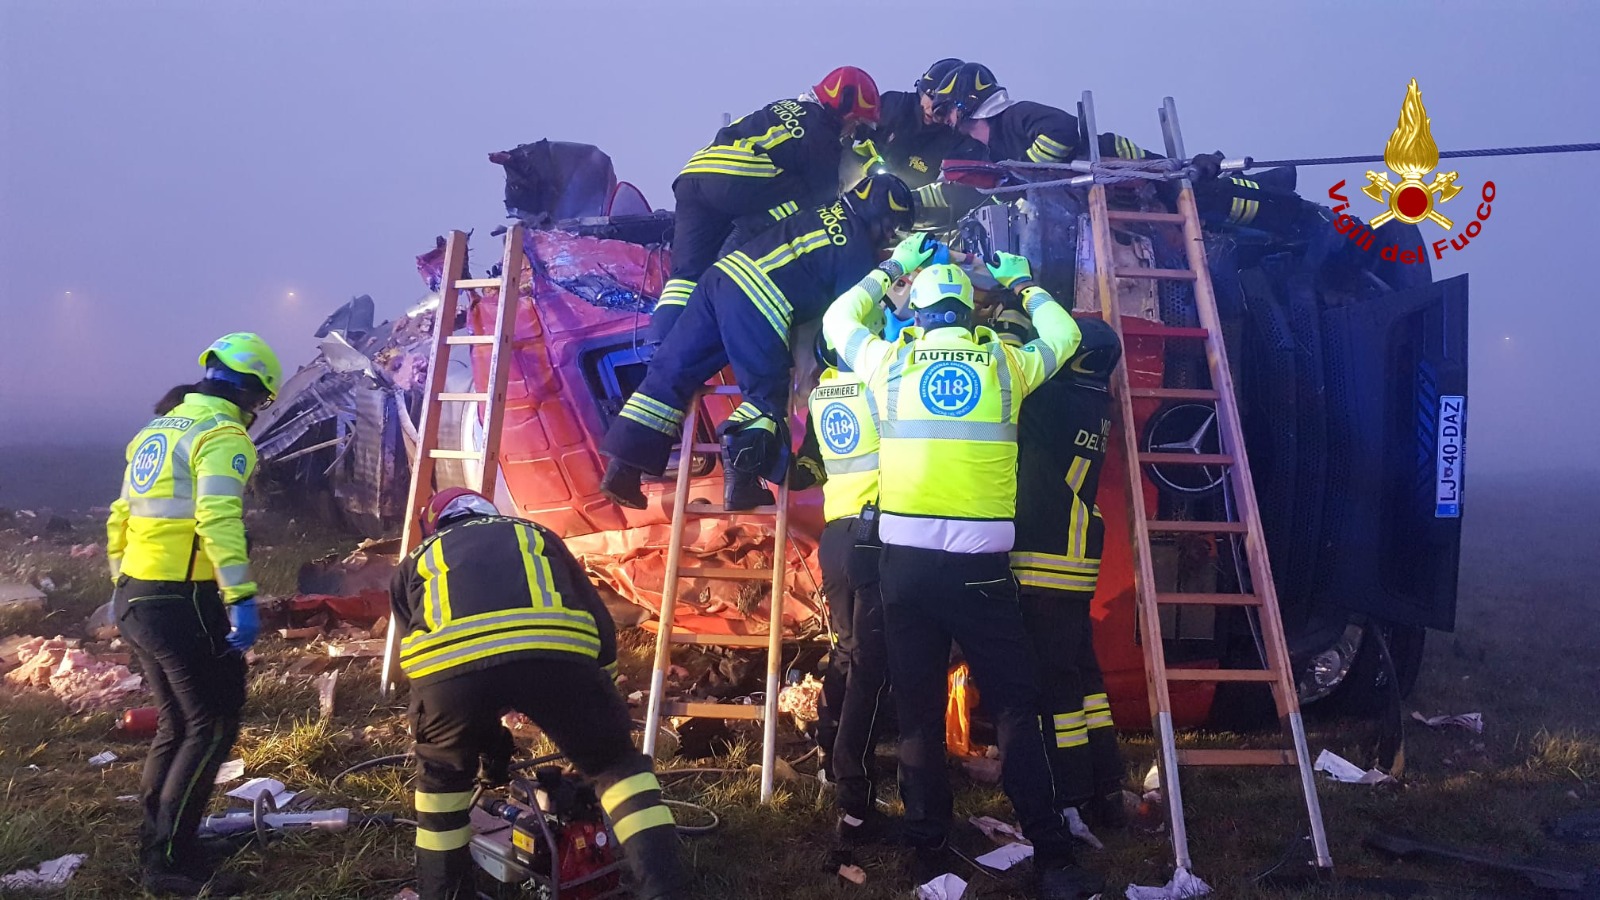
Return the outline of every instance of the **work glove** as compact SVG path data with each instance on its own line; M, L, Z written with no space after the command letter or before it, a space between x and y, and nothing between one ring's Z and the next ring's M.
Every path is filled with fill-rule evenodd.
M228 645L242 654L246 651L257 641L260 627L259 615L255 598L251 596L227 605L227 612L231 630L227 638Z
M904 276L926 263L940 244L931 234L917 232L909 235L898 244L889 258L878 266L894 280Z
M1207 181L1215 179L1220 175L1222 162L1225 157L1221 151L1216 151L1212 153L1196 155L1189 164L1195 171L1197 181Z
M1001 251L995 251L995 262L985 262L986 266L993 277L1003 288L1019 292L1024 288L1032 284L1031 268L1027 259L1022 256Z
M908 308L907 313L910 318L901 319L896 310L890 309L885 312L885 323L883 333L884 339L893 342L898 342L902 331L914 324L914 316Z

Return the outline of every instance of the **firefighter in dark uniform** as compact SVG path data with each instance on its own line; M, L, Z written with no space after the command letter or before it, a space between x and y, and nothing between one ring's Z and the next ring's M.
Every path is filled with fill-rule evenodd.
M862 519L862 511L878 503L878 431L875 408L866 387L819 332L816 341L817 356L823 370L808 400L808 426L790 482L791 490L822 484L825 527L819 542L818 556L833 639L824 676L817 732L822 773L835 784L840 816L836 831L838 863L850 862L851 850L882 834L874 807L878 734L888 714L888 663L879 580L881 549L871 518Z
M1019 419L1016 541L1011 553L1011 567L1020 584L1022 612L1039 662L1044 716L1059 805L1080 808L1096 823L1111 826L1123 824L1121 793L1124 772L1103 679L1093 647L1091 609L1104 543L1104 524L1095 501L1111 428L1109 380L1122 352L1113 328L1098 318L1079 318L1082 342L1067 364L1028 398ZM1008 310L994 326L1004 341L1029 341L1029 324L1020 314Z
M950 73L933 92L935 114L957 131L986 145L989 160L1064 163L1089 157L1088 149L1081 146L1080 123L1075 115L1042 103L1012 100L987 67L969 62ZM1298 198L1280 191L1266 190L1254 179L1241 175L1219 178L1222 153L1196 155L1191 162L1196 171L1195 188L1197 211L1205 222L1273 230L1291 223L1301 207ZM919 198L927 207L949 206L959 214L975 205L983 198L968 186L938 183L919 189ZM1163 158L1158 154L1145 150L1129 139L1109 132L1097 136L1101 158L1132 160Z
M948 73L963 64L961 59L947 58L935 62L917 81L912 92L890 91L882 93L882 115L874 137L874 143L884 159L884 166L915 190L938 180L942 164L946 159L987 160L987 149L980 143L959 133L933 114L933 91Z
M415 795L418 892L423 900L472 900L475 896L469 818L480 756L488 756L491 778L503 776L510 755L500 717L514 708L532 720L584 774L597 780L602 802L631 870L637 898L689 898L675 825L648 759L634 748L627 705L615 688L616 648L613 622L579 563L554 533L530 521L500 516L486 497L458 487L436 493L421 513L422 543L401 562L390 585L394 624L402 635L399 663L412 685L411 725L419 776Z
M245 487L256 466L256 450L246 430L255 410L271 401L282 383L282 369L272 349L255 333L233 333L220 338L199 356L206 376L129 442L121 496L112 503L107 525L107 555L114 586L114 610L122 635L138 658L159 710L159 726L144 767L141 791L140 861L144 888L162 896L197 896L213 876L197 842L197 832L218 772L237 736L246 692L245 653L258 637L259 622L243 517ZM218 879L209 886L218 895L232 890Z
M878 249L912 224L912 193L898 178L885 174L868 177L830 205L790 217L716 262L697 286L682 316L686 327L674 328L657 351L639 388L628 398L606 435L601 450L611 458L600 489L622 506L642 509L647 504L639 483L643 472L661 475L677 439L687 404L708 379L731 363L744 400L722 426L726 508L736 510L771 503L773 496L760 485L761 477L776 484L786 476L789 446L786 418L792 365L789 337L791 328L820 318L830 300L873 268Z
M651 336L658 343L670 332L700 277L718 259L737 219L767 214L776 219L822 204L839 193L841 160L859 125L876 125L881 113L878 86L862 69L847 66L835 69L801 98L776 101L721 128L712 143L691 156L674 182L675 210L671 273L652 317Z
M1041 337L1023 348L1005 347L989 328L973 328L974 289L964 271L950 264L932 264L913 279L909 302L918 324L896 344L874 336L868 326L892 281L929 258L935 248L913 236L897 248L895 256L836 301L823 318L826 337L868 386L879 413L881 583L891 675L901 729L900 774L906 841L914 851L913 876L920 880L949 870L943 850L953 815L945 747L946 669L952 641L960 645L995 721L1003 762L1002 783L1035 853L1039 896L1051 900L1080 900L1096 893L1100 881L1074 865L1071 837L1058 807L1042 729L1035 666L1009 565L1016 497L1016 421L1024 399L1074 354L1080 335L1070 315L1034 283L1024 258L1001 252L989 270L1001 285L1020 293Z

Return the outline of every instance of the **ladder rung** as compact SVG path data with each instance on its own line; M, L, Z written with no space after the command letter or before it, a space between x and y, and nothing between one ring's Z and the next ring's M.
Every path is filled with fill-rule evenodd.
M742 648L755 648L764 649L769 646L769 638L764 635L702 634L675 631L671 637L672 644Z
M760 720L764 718L764 707L756 705L706 702L687 702L669 701L662 704L662 715L678 717L697 717L744 720Z
M1271 670L1240 669L1172 668L1167 670L1168 679L1174 681L1213 682L1247 682L1266 683L1277 682L1279 675Z
M446 338L446 343L450 345L482 345L493 344L497 338L493 335L453 335Z
M483 459L482 451L463 450L433 449L429 451L430 457L434 459L457 460L479 460Z
M683 566L678 569L679 579L700 578L723 580L769 581L773 576L773 568L755 569L720 567L691 567Z
M716 443L693 443L691 449L691 453L703 453L720 454L721 450L721 445ZM678 444L677 447L681 448L681 444Z
M1124 336L1146 336L1173 339L1206 339L1210 334L1205 328L1184 326L1171 326L1142 319L1127 318L1121 323Z
M1200 454L1165 452L1145 452L1139 454L1139 463L1144 464L1177 465L1210 466L1215 465L1224 466L1233 464L1234 459L1231 455L1223 454Z
M455 281L453 286L458 289L466 290L496 287L501 285L501 278L481 278L479 279L463 279Z
M776 516L779 508L775 505L762 505L743 510L731 511L720 505L705 503L692 503L685 508L686 515L709 516L739 515Z
M1183 216L1179 214L1162 212L1151 212L1131 210L1108 210L1108 219L1112 222L1131 222L1182 225L1185 221Z
M737 395L742 395L742 389L737 385L718 384L720 385L708 385L703 388L702 392L707 395L716 395L720 396Z
M1243 534L1247 532L1247 526L1242 522L1204 521L1147 520L1148 531L1160 533L1223 534Z
M1187 400L1198 401L1216 401L1221 397L1218 391L1209 388L1201 389L1173 388L1131 388L1129 393L1131 397L1139 399Z
M483 392L447 392L437 395L437 399L441 402L487 402L491 395Z
M1292 751L1284 749L1177 749L1177 759L1178 765L1201 766L1295 766L1297 762Z
M1192 281L1197 279L1193 271L1186 269L1173 269L1130 267L1117 267L1113 270L1115 276L1123 278L1137 278L1161 280L1183 280Z
M1259 606L1263 603L1256 594L1226 593L1158 593L1155 598L1158 605L1191 606Z

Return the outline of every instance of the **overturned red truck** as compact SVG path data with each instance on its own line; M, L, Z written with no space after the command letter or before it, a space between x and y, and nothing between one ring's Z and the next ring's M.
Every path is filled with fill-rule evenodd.
M1426 629L1453 629L1460 530L1459 466L1445 485L1438 464L1444 446L1460 447L1459 431L1444 438L1440 410L1465 411L1467 276L1434 282L1426 265L1401 265L1349 249L1327 208L1295 198L1293 169L1250 176L1283 192L1300 209L1291 226L1272 232L1208 225L1207 246L1301 701L1362 711L1411 686L1420 666ZM501 445L501 505L562 532L628 623L649 619L659 607L670 514L665 505L678 464L692 466L694 497L717 503L722 483L711 454L673 460L664 479L646 482L649 509L623 509L601 496L599 441L646 368L640 352L650 311L666 277L672 213L650 210L639 191L614 179L608 158L593 147L538 142L508 165L506 208L529 225L524 245L534 273L518 297L515 352ZM323 325L323 356L299 372L255 429L268 485L296 485L295 496L332 496L347 518L371 533L397 530L420 404L432 306L425 301L399 322L373 326L370 301L359 298ZM1136 620L1121 441L1113 441L1099 499L1108 537L1095 604L1096 643L1116 721L1143 728L1148 710ZM1088 282L1095 265L1080 200L1061 190L1018 203L983 206L971 220L992 246L1030 256L1041 283L1082 314L1098 314ZM1205 369L1188 342L1167 340L1194 320L1186 285L1130 281L1120 293L1128 370L1134 387L1192 387ZM1258 650L1249 619L1238 609L1182 609L1162 620L1172 665L1248 667ZM819 491L792 495L789 580L778 620L797 639L824 632L814 551L821 524ZM774 618L764 584L709 581L685 583L675 625L699 632L765 632ZM1228 547L1207 537L1178 535L1154 547L1163 589L1205 592L1234 590L1243 576ZM1214 410L1204 402L1142 400L1135 403L1139 445L1147 451L1217 453ZM1189 466L1147 471L1145 501L1164 518L1225 519L1222 472ZM770 566L770 518L690 518L689 547L720 565ZM1197 681L1172 686L1177 726L1247 723L1261 712L1251 696ZM1156 265L1179 249L1133 231L1117 237L1118 265ZM444 432L463 449L482 439L474 406L452 410ZM490 332L499 298L488 290L453 327ZM1377 242L1405 247L1418 243L1417 227L1391 221L1375 231ZM487 349L483 358L453 360L452 382L483 385ZM418 270L436 291L441 253L419 256ZM710 397L704 441L733 404ZM797 352L796 389L814 380L814 362Z

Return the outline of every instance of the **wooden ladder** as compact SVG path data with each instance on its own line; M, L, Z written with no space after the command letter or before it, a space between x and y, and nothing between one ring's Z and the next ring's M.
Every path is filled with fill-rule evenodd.
M1330 872L1332 864L1255 493L1192 187L1187 179L1179 181L1178 213L1109 210L1105 185L1096 179L1087 192L1101 314L1122 338L1123 328L1115 291L1116 278L1174 280L1192 284L1200 328L1163 327L1159 332L1169 339L1199 340L1205 345L1211 388L1131 388L1125 361L1115 372L1112 383L1128 465L1127 500L1134 559L1137 608L1162 788L1167 802L1176 867L1192 870L1179 774L1180 766L1296 766L1308 815L1316 865L1320 873ZM1172 682L1260 682L1270 689L1282 727L1292 742L1292 749L1177 749L1168 684ZM1264 669L1169 668L1165 659L1160 610L1170 606L1242 607L1259 621ZM1245 557L1249 578L1241 593L1165 593L1157 589L1151 545L1151 534L1210 534L1226 540ZM1231 499L1232 521L1205 522L1153 519L1145 504L1144 469L1145 465L1221 467L1225 472L1224 497ZM1211 402L1215 407L1220 450L1219 454L1141 452L1136 432L1133 400ZM1183 269L1117 267L1113 262L1112 231L1117 225L1133 223L1180 229L1188 263ZM1160 112L1168 159L1186 159L1173 98L1167 97ZM1093 167L1100 163L1092 96L1086 90L1081 108Z
M778 485L775 505L734 512L712 505L688 503L693 455L700 453L721 454L719 443L695 443L703 396L741 394L737 385L707 385L689 404L682 426L668 550L645 725L643 753L654 758L662 715L763 721L763 736L760 793L762 803L770 803L774 790L777 743L778 695L781 688L782 619L787 565L788 484ZM764 647L767 653L765 702L761 706L710 702L666 701L665 680L671 665L671 647L676 644L754 649ZM768 635L703 635L674 631L673 624L681 579L692 578L771 582L770 618ZM683 566L684 530L690 516L770 516L775 519L773 561L771 569Z
M526 263L521 223L507 229L500 277L471 279L461 276L469 237L458 229L450 232L445 249L438 304L435 310L434 337L416 452L411 461L411 479L402 536L401 557L409 553L422 542L417 514L435 492L434 476L437 460L481 461L481 471L475 484L468 485L493 501L500 471L499 441L501 437L522 271ZM482 403L483 450L447 450L438 447L442 404L453 401ZM452 351L459 346L474 347L491 346L486 392L444 392ZM499 301L493 334L453 334L461 292L498 287ZM387 698L394 683L401 635L391 626L387 632L381 679L381 694Z

